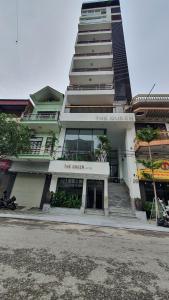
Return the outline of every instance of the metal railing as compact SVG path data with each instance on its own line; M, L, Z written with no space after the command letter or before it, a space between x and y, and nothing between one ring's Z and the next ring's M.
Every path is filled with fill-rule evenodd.
M40 114L36 113L38 114L26 114L21 117L21 120L24 121L58 121L60 112L55 112L53 113L47 113L43 114L39 113Z
M74 57L89 56L102 56L111 55L114 53L110 52L103 52L99 53L82 53L76 54L78 53L74 54Z
M32 149L26 150L24 152L24 150L18 155L21 156L38 156L36 157L43 156L52 157L52 156L54 152L53 148L52 150L52 145L51 147L33 147Z
M73 67L72 72L88 72L103 71L113 71L113 68L111 67L106 67L104 68L74 68Z
M78 91L89 90L112 90L114 88L113 84L105 85L107 84L102 84L100 85L72 85L67 87L67 90L69 91L80 90Z
M148 95L150 96L144 95L139 95L132 99L132 104L143 103L151 104L149 103L153 102L169 102L169 95Z
M106 39L104 40L95 40L81 41L77 41L77 44L86 44L101 43L105 43L112 42L112 40L110 39Z
M125 105L99 105L101 106L96 105L92 105L88 106L82 105L66 105L65 108L65 112L74 113L121 113L125 112Z
M96 32L107 32L107 31L111 32L111 29L109 28L107 29L102 29L88 30L79 30L78 34L79 33L88 33L93 32L91 33Z
M65 150L61 151L55 151L54 154L54 158L58 160L69 161L80 161L97 162L106 162L108 161L108 157L106 153L98 155L93 151L83 151L77 150L79 151L73 150Z

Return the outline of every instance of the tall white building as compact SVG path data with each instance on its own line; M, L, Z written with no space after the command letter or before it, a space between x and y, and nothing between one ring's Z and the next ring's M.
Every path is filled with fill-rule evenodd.
M62 126L59 143L59 149L56 155L56 160L50 161L49 172L53 174L50 189L52 191L66 191L70 194L76 194L81 200L81 212L95 212L97 209L106 214L127 210L134 209L134 198L140 198L140 194L139 185L137 179L137 173L134 149L135 129L135 117L134 113L126 113L126 109L131 100L131 93L129 76L123 31L119 0L106 1L86 2L82 5L81 17L79 21L77 38L75 45L75 53L73 57L69 75L70 83L67 89L60 118L61 127ZM106 139L111 143L111 150L105 151L104 146L100 141ZM102 152L99 148L103 146Z

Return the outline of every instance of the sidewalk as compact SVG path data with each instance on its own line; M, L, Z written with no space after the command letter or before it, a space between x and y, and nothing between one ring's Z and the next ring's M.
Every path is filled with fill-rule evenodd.
M77 224L90 225L102 227L108 227L126 229L142 230L146 230L162 232L169 232L169 228L158 227L154 224L145 223L137 219L131 219L124 217L116 218L118 217L109 217L97 215L93 215L81 214L75 210L70 211L70 210L61 209L53 212L44 212L37 210L33 211L20 211L14 212L4 211L0 212L0 218L6 218L28 220L40 221L66 223Z

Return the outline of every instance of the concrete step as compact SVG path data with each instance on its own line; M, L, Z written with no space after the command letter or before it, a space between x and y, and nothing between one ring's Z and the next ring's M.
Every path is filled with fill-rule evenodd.
M131 219L134 220L132 219L137 220L137 217L134 215L118 213L109 212L109 216L114 218L118 218L121 219L119 218Z
M94 215L103 216L104 215L104 211L103 210L91 209L85 209L85 214Z

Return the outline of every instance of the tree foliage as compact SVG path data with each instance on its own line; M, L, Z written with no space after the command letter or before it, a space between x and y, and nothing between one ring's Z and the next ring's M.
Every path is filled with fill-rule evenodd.
M18 156L18 154L26 152L30 150L30 142L31 132L28 127L16 121L12 116L2 113L0 113L0 157L1 159L9 156Z
M147 142L149 143L155 139L157 139L159 135L160 134L159 129L155 129L149 126L148 127L138 130L136 136L137 140Z
M108 136L102 135L100 136L98 136L99 142L99 144L96 150L95 149L95 154L98 160L102 162L107 161L107 158L111 150L111 145L108 138L106 137Z

